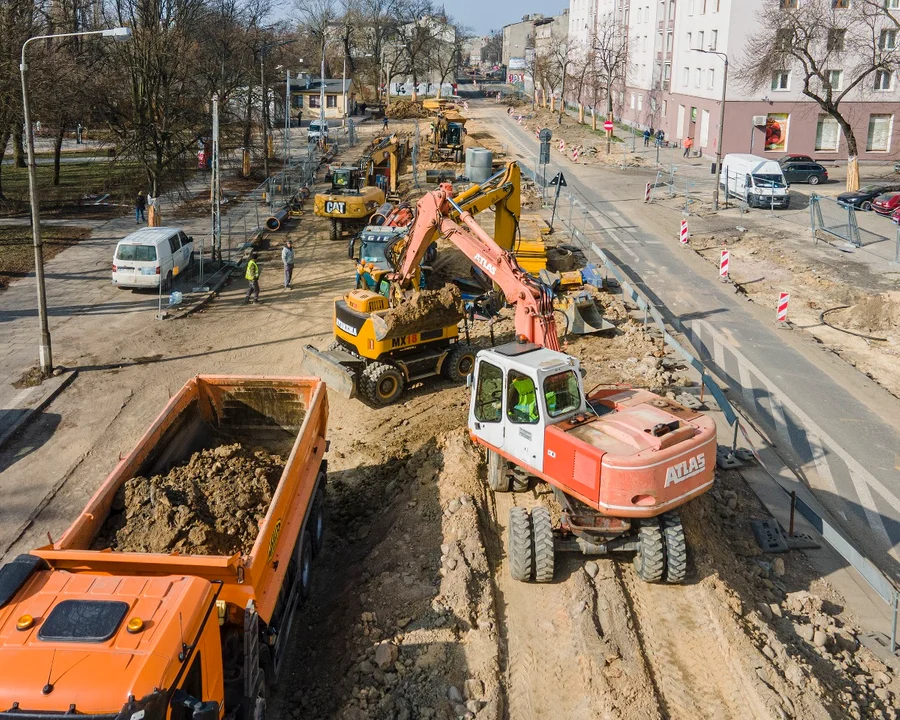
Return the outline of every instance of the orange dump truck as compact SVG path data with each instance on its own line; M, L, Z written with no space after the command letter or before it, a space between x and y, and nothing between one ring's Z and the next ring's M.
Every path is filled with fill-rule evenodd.
M174 396L131 453L118 464L59 542L18 557L0 568L0 715L21 720L47 720L62 715L94 720L214 720L221 718L265 719L267 691L280 666L294 613L309 588L311 563L322 542L327 410L325 386L318 378L285 378L197 376ZM150 486L195 463L197 457L230 443L253 448L260 458L278 458L262 508L248 533L253 549L229 555L129 552L97 548L131 483L147 477Z

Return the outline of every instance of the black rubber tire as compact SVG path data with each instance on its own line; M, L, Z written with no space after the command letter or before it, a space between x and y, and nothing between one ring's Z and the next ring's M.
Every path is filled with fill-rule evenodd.
M324 533L325 529L324 512L324 506L325 496L324 489L320 486L313 499L308 524L311 540L311 547L313 558L317 557L320 553L324 544ZM320 484L324 485L324 478Z
M819 177L816 175L811 175L808 179L808 184L813 185L818 185L820 181Z
M533 570L533 555L531 525L531 518L526 508L512 507L509 514L508 539L508 555L510 574L513 579L527 583L531 578Z
M338 229L338 224L337 220L332 218L330 221L329 232L329 238L332 242L340 239L340 235Z
M311 585L312 561L313 557L311 535L308 529L303 532L301 539L301 544L298 555L298 568L299 580L298 584L300 597L300 601L304 601L309 597Z
M464 382L467 376L473 372L475 363L476 350L470 346L462 343L456 343L449 351L442 365L442 375L448 380L455 382Z
M658 518L649 518L640 521L639 532L639 549L634 558L634 566L639 578L646 582L659 582L663 577L665 566L665 557L663 535Z
M872 204L870 201L866 201L861 204L860 209L867 212L872 210Z
M529 490L530 480L529 476L520 476L512 472L511 477L511 488L513 492L525 492Z
M681 584L685 578L687 567L687 550L682 523L679 515L675 510L664 514L661 518L661 523L665 545L666 559L666 569L665 578L667 583L674 584Z
M360 383L363 394L373 404L379 407L387 406L399 399L403 392L404 380L402 373L394 366L374 361L363 370Z
M534 579L539 583L547 583L552 582L554 574L555 556L554 542L551 519L549 510L544 507L537 507L531 510L531 518L533 545Z
M487 453L487 483L491 490L495 492L509 492L511 483L510 475L507 472L507 461L502 455L488 448Z

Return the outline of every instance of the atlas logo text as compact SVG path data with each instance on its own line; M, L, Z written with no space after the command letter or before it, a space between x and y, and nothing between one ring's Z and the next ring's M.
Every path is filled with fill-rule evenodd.
M705 457L702 453L696 456L681 462L667 469L665 483L664 487L679 483L704 471L705 469Z
M476 253L474 260L477 263L490 273L492 276L496 275L497 269L495 265L490 262L479 253Z

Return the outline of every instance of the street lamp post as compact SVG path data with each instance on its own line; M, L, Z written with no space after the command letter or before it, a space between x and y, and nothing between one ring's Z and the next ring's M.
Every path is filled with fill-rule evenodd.
M39 192L37 187L33 131L31 122L27 75L26 48L33 41L98 35L115 39L126 40L131 37L131 29L126 27L118 27L104 30L42 35L33 37L25 41L22 46L20 68L28 165L29 196L32 228L40 330L39 361L41 372L45 376L51 374L53 367L51 342L48 321L40 223Z
M264 172L267 180L269 176L269 157L267 127L267 89L265 81L264 60L266 51L271 48L296 42L296 40L290 39L263 44L260 48L261 95L262 99L261 117L262 123L262 138L264 162Z
M729 65L727 53L710 50L704 50L699 48L695 48L696 51L706 54L713 54L722 58L724 62L724 68L718 132L716 151L716 180L713 193L713 208L715 212L719 209L719 191L721 171L722 146L723 136L728 68Z

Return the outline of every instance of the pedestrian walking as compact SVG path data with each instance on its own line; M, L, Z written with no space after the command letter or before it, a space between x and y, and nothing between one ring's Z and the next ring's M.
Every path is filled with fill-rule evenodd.
M285 289L291 289L291 283L294 266L294 253L292 247L292 241L287 240L282 251L282 260L284 267L284 285Z
M252 302L258 303L259 299L259 282L260 270L257 261L258 255L256 251L251 251L245 274L245 278L249 283L244 302L246 304ZM251 295L254 299L251 301Z
M76 144L78 145L82 144L82 139L83 127L81 123L79 122L76 127Z
M659 129L656 134L656 145L660 148L663 144L665 134L663 130Z
M136 224L140 224L141 222L146 220L146 212L147 202L146 197L143 191L139 191L135 203L135 210Z
M651 134L651 130L649 129L645 129L643 133L643 141L644 147L648 147Z
M383 119L383 128L386 132L388 129L389 123L388 118L385 114L385 116Z
M684 149L683 156L684 158L690 157L690 152L693 145L693 140L691 137L687 137L683 144Z

